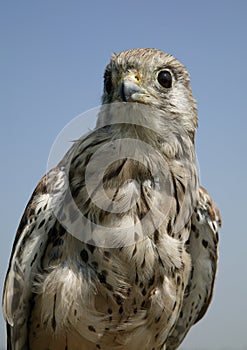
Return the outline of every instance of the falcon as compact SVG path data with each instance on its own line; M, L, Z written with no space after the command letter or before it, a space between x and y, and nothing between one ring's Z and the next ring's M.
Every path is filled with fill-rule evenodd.
M39 182L26 208L18 228L13 247L3 293L3 311L7 327L7 350L97 350L170 350L177 349L191 327L203 317L212 299L218 258L218 230L221 225L220 214L206 190L199 185L194 143L197 124L197 109L190 85L188 71L174 57L156 49L134 49L113 55L105 70L102 103L95 129L74 142L70 149L56 167L50 170Z

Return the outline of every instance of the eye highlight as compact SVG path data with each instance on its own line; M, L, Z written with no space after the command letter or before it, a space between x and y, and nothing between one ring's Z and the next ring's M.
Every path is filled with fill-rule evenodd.
M171 72L168 70L163 70L159 72L157 79L160 85L163 87L168 89L172 87L172 81L173 81Z

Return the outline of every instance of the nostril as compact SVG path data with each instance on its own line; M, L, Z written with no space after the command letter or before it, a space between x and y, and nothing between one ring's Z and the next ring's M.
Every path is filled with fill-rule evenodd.
M138 82L140 79L138 75L135 75L135 78Z

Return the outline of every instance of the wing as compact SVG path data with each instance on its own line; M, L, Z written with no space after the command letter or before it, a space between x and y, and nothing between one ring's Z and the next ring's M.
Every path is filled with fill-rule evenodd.
M218 253L218 230L221 226L221 218L218 210L212 201L209 195L205 189L200 186L199 197L199 203L192 216L191 221L191 226L190 237L187 243L187 248L192 260L192 268L190 278L187 286L185 290L183 305L175 327L166 344L166 350L175 350L180 344L193 324L197 323L204 315L208 308L212 298L217 267Z
M35 190L26 208L17 231L10 259L8 271L6 277L3 294L3 313L6 321L7 327L8 350L15 349L27 349L27 330L32 298L31 277L31 270L35 265L38 251L42 255L43 244L46 240L46 236L49 232L49 228L53 226L56 219L54 212L54 207L61 197L59 190L63 186L64 180L64 171L59 168L55 168L42 178Z

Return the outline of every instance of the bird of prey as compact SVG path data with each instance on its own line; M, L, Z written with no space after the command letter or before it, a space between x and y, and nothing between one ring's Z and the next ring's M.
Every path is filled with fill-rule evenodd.
M172 56L155 49L133 49L113 55L105 70L102 103L95 129L77 140L56 167L52 169L41 179L27 206L17 231L5 282L3 298L3 311L7 326L7 350L140 350L173 350L178 348L191 327L203 317L211 301L217 268L218 242L218 230L221 224L220 214L206 190L200 186L196 164L194 142L197 125L197 109L190 85L189 76L184 66Z

